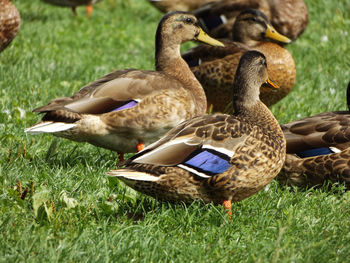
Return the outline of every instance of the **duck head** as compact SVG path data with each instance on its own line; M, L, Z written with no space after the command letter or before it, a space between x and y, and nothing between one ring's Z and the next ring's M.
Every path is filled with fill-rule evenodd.
M249 46L253 46L257 44L262 41L266 41L267 39L276 41L282 43L291 43L292 41L288 38L284 36L277 32L271 24L269 20L264 13L256 9L247 9L240 13L237 17L234 24L233 29L233 40L236 41L241 42Z
M185 42L193 40L201 41L210 45L217 46L224 46L221 42L207 35L199 25L197 18L193 15L189 13L180 11L175 11L167 14L163 16L159 23L156 34L156 56L164 49L172 50L172 52L177 52L180 56L180 45Z
M244 53L240 59L238 67L235 76L233 88L233 92L234 96L233 101L234 108L236 112L242 109L251 107L260 101L259 96L260 92L260 88L263 84L275 89L280 88L270 80L268 76L266 57L260 52L253 50Z

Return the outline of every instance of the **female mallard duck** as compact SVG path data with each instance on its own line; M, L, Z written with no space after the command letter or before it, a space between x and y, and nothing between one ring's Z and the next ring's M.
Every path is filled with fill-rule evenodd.
M347 91L347 102L349 111L326 112L286 124L281 126L286 138L287 144L287 155L285 164L281 172L277 178L280 182L300 186L310 186L319 185L328 180L335 182L345 183L348 190L350 190L350 82Z
M90 17L92 13L93 9L93 4L94 4L100 0L41 0L47 3L59 6L66 7L71 7L73 12L75 16L77 15L76 11L76 7L78 6L85 5L86 7L87 16Z
M122 180L129 186L143 193L162 200L189 202L199 199L217 204L224 203L226 208L230 208L231 201L239 201L248 197L257 192L272 180L282 168L285 157L285 141L282 131L273 115L265 105L259 100L259 88L265 82L277 88L268 78L265 55L257 51L249 51L241 57L233 87L234 98L233 102L235 111L234 115L218 114L200 116L184 122L171 130L159 140L128 160L125 168L110 171L108 174Z
M191 69L204 88L209 105L213 105L213 111L225 112L232 109L232 87L237 66L240 58L245 51L254 49L263 53L267 59L269 77L281 88L276 92L262 88L261 93L261 100L269 107L280 100L290 92L294 84L296 77L296 70L294 61L290 53L284 48L275 43L265 41L271 39L284 43L290 43L289 39L279 33L273 28L268 19L261 11L254 9L249 9L240 13L233 28L234 33L233 42L222 40L226 47L212 47L205 45L201 45L192 49L184 54L183 57L191 67Z
M166 15L161 19L156 34L156 71L129 69L115 71L84 87L70 98L59 98L52 101L47 105L34 110L34 112L45 113L41 121L25 131L33 134L45 132L77 141L86 142L122 153L134 152L146 145L153 142L174 126L187 119L204 114L207 107L205 94L202 87L180 55L180 45L184 42L192 40L199 40L214 45L222 45L222 43L211 38L198 26L198 22L194 15L183 12L174 12Z
M0 7L1 5L0 12L0 52L6 48L11 42L17 34L19 30L21 20L20 15L17 9L10 1L11 0L0 0Z
M182 11L191 12L196 9L203 5L213 2L217 2L222 0L148 0L150 3L162 12L166 13L172 11Z
M211 35L220 38L232 38L232 28L237 15L242 11L249 8L253 8L258 9L265 13L270 20L272 24L279 32L293 40L303 33L308 23L308 10L303 0L225 0L217 2L211 3L194 11L194 13Z

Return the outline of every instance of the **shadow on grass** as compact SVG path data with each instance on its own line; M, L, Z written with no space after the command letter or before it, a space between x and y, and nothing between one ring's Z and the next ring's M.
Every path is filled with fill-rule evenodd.
M181 202L175 203L155 199L139 193L136 198L132 200L125 193L124 198L120 195L117 195L115 199L110 199L111 202L116 202L118 207L113 213L105 213L103 217L111 217L115 220L128 221L137 224L145 222L169 222L170 225L174 225L178 224L188 226L207 224L219 226L230 221L225 213L224 208L213 204L206 204L202 201L194 201L191 203L185 203ZM120 186L117 191L121 190ZM205 219L203 223L203 218Z
M103 167L108 167L115 168L117 161L117 154L111 151L106 151L100 148L96 147L90 148L91 147L86 148L83 143L75 143L73 147L67 146L69 147L63 146L63 145L59 138L54 138L47 151L45 155L33 155L30 161L33 165L37 166L47 165L51 168L71 168L77 166L87 167L94 166L102 168Z
M47 14L43 14L42 12L32 13L34 12L26 12L22 10L21 11L21 18L23 21L30 22L40 21L42 22L55 21L59 21L60 19L60 18L56 16L52 16Z

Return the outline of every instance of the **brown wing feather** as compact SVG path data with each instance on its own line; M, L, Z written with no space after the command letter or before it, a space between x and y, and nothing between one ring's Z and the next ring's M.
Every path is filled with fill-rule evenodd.
M284 166L277 178L277 180L283 183L300 186L314 186L323 184L326 180L330 180L333 182L345 182L347 189L350 190L350 147L338 153L336 153L302 159L291 154L287 154Z
M71 97L67 97L57 98L50 101L47 105L39 107L33 110L33 112L46 112L61 109L66 105L76 101L83 98L87 98L98 88L114 79L118 78L122 75L135 70L133 69L128 69L126 70L118 70L108 74L97 80L88 84L81 89L72 96Z
M287 141L287 153L293 153L311 148L334 146L340 149L344 149L350 146L350 113L347 111L341 111L339 112L329 112L323 113L310 117L306 118L281 126Z
M244 143L250 132L251 128L244 129L248 133L242 132L238 129L247 126L229 115L218 114L216 115L206 115L186 121L177 127L172 129L157 142L151 145L128 161L128 165L135 162L139 163L157 165L176 165L182 162L194 151L204 145L208 145L223 149L227 149L233 153L235 149Z
M64 111L63 110L89 114L100 114L108 112L123 105L127 101L134 99L141 99L157 92L165 87L172 87L177 88L176 84L177 81L157 72L136 70L131 69L127 70L121 70L113 72L96 81L91 83L84 87L78 92L71 97L67 98L60 98L52 100L48 105L34 109L34 112ZM178 87L181 86L179 82Z
M125 128L128 129L138 129L143 130L145 134L151 130L164 129L166 128L165 132L179 123L190 118L193 111L194 105L188 102L188 97L191 96L190 92L182 87L177 88L179 89L170 89L159 90L153 94L150 94L134 107L130 108L125 111L116 111L103 114L100 119L108 125L111 130L116 130L120 131Z

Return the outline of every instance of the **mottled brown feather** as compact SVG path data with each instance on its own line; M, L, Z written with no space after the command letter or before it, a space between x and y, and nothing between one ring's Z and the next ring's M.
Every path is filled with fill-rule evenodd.
M112 171L108 174L117 176L131 187L143 193L162 200L177 202L177 201L188 202L199 199L217 204L221 204L224 200L239 201L252 195L261 189L275 177L283 165L285 157L285 139L277 121L269 110L259 99L259 83L264 82L267 77L267 71L264 56L258 52L249 52L241 58L239 74L235 82L235 94L238 98L234 103L235 113L231 115L222 114L206 115L187 120L171 130L158 141L149 146L144 150L127 161L125 168ZM229 162L231 166L224 172L204 178L177 165L183 164L189 154L202 147L224 150L231 153ZM140 174L149 176L153 179L158 177L157 181L139 180L135 179ZM123 177L123 173L136 174L133 180L127 176Z
M20 15L17 9L10 1L11 0L0 0L0 52L4 50L11 42L14 39L18 32L20 27L21 21Z
M296 69L294 61L290 53L284 48L275 43L267 42L263 37L258 41L246 38L247 43L234 42L226 40L226 41L221 40L225 45L225 47L211 47L203 45L193 48L182 55L186 61L190 61L194 59L199 59L203 62L198 66L190 67L197 78L201 83L207 96L208 105L213 105L213 111L218 112L227 112L232 110L232 87L236 70L238 65L239 60L243 53L249 50L257 50L261 52L266 56L268 67L268 71L269 77L281 88L278 90L272 90L261 87L261 91L260 98L267 106L271 106L286 96L293 88L296 78ZM250 35L249 31L258 30L266 30L257 23L252 25L242 16L240 21L245 32L241 34ZM252 13L250 16L253 17Z
M174 12L164 16L159 24L156 35L156 71L129 69L115 71L87 85L71 97L67 98L59 98L52 101L47 105L34 109L35 112L44 113L43 122L54 122L74 123L74 127L54 133L54 135L77 141L85 141L94 145L121 152L135 152L137 143L150 144L171 128L183 121L192 117L204 114L207 106L205 94L202 87L180 55L180 45L184 42L198 38L200 30L196 19L192 14L181 12ZM112 111L131 100L139 102L134 107L122 110ZM39 123L26 130L28 131L37 125L41 127L45 123Z
M279 182L300 186L311 186L320 185L327 181L345 183L347 189L350 189L350 111L339 111L337 112L327 112L319 114L286 124L281 126L286 138L287 144L287 157L283 168L277 178ZM305 158L300 158L294 154L302 151L322 147L336 147L340 152ZM349 103L350 82L347 91L347 102Z
M334 153L315 157L310 157L303 159L291 154L287 154L285 164L276 179L280 182L284 184L300 186L314 186L321 185L327 181L334 183L345 183L347 190L350 190L350 147L338 153Z
M236 153L230 161L232 167L225 172L207 179L200 178L187 171L177 167L168 167L163 165L174 165L184 160L188 155L182 146L179 150L181 154L170 150L167 156L163 150L159 155L155 154L152 158L134 162L130 159L127 164L127 170L144 172L161 178L157 183L142 181L136 182L120 178L127 184L136 190L161 200L190 202L196 199L200 199L206 202L213 202L220 205L224 200L239 201L248 197L255 193L271 181L281 168L284 160L285 152L285 141L276 121L272 118L264 104L260 103L254 109L254 113L244 114L238 116L222 115L207 115L187 121L177 128L173 130L159 141L146 150L150 151L175 138L180 139L179 135L191 133L201 141L195 147L199 147L210 140L216 143L216 147L228 147ZM174 160L173 156L182 157L182 159ZM255 113L259 111L259 118Z
M311 148L326 147L333 146L342 150L350 147L350 115L349 111L340 111L336 112L326 112L286 124L281 126L287 141L287 153L293 153Z

